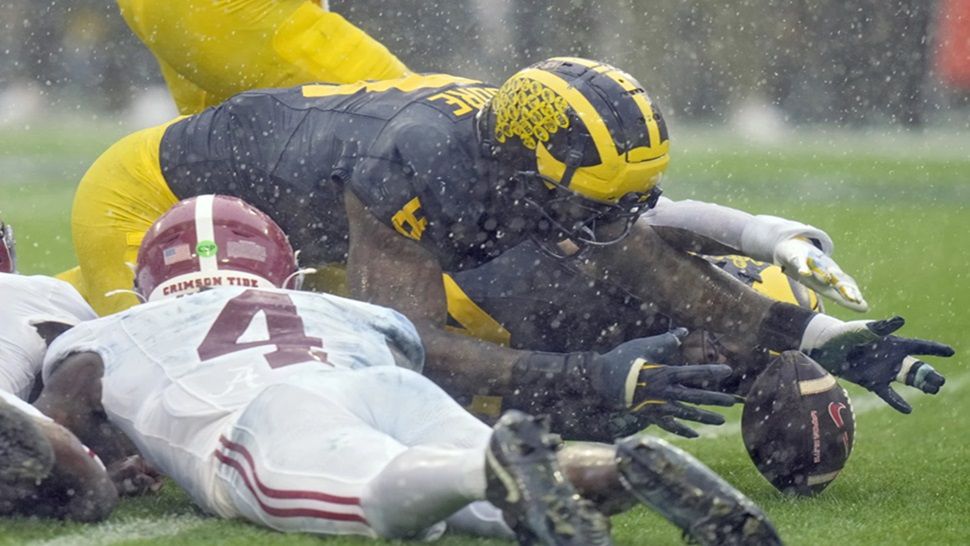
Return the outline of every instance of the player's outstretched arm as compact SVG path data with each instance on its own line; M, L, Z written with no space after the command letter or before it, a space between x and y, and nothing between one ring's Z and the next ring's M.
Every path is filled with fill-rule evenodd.
M889 386L896 379L931 394L942 385L942 375L911 355L950 356L953 349L935 342L900 338L888 335L902 326L902 319L844 322L829 316L765 298L749 288L722 275L706 262L671 247L647 226L638 223L622 243L590 249L585 267L592 275L608 278L672 316L676 323L733 336L744 346L759 347L777 351L800 349L814 358L829 371L872 390L899 411L908 412L909 407Z
M856 311L866 311L868 306L855 280L843 271L832 257L834 246L830 237L823 231L813 226L787 219L768 215L753 215L729 207L693 200L676 201L661 199L656 208L642 216L640 222L652 226L664 240L679 249L706 254L742 254L758 260L778 265L789 276L843 306Z
M883 320L864 320L844 322L825 315L820 315L808 323L800 348L830 372L855 383L875 393L894 409L903 413L910 413L913 409L892 387L893 381L910 386L929 394L937 394L945 382L945 378L929 364L919 359L917 355L949 357L955 353L952 347L935 341L897 337L891 334L904 325L904 319L898 316Z
M446 331L447 305L440 266L429 251L378 222L351 192L344 192L350 228L350 251L347 270L353 296L398 310L413 321L424 342L427 355L425 373L455 396L486 393L503 397L504 406L536 413L558 412L554 417L559 434L590 439L589 433L608 430L605 421L613 414L636 415L607 439L634 432L653 422L683 434L691 434L675 424L674 417L719 425L724 420L718 415L682 403L732 405L734 397L710 390L731 371L726 366L708 365L685 367L663 365L665 352L680 345L676 334L631 340L607 353L544 353L511 349Z

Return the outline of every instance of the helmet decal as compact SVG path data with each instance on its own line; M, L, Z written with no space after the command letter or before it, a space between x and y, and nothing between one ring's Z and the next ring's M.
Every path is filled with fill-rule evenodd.
M493 99L492 106L496 116L495 137L498 142L503 143L510 137L518 137L526 148L534 150L539 142L545 142L560 129L570 127L567 112L568 105L565 99L538 81L524 77L519 77L511 80L499 90Z

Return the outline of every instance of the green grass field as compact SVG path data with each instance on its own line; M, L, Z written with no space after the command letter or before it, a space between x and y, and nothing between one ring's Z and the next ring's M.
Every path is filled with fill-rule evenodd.
M902 134L889 135L809 134L755 147L724 132L686 132L674 135L674 157L665 186L670 197L712 200L757 213L771 213L799 219L826 229L836 241L836 259L859 280L872 307L869 317L881 318L898 313L910 320L902 334L941 340L957 347L957 357L933 362L949 381L938 397L904 393L915 407L912 415L899 415L862 390L850 388L857 414L857 437L853 454L842 476L820 496L810 499L788 499L775 492L749 462L738 433L739 410L730 411L728 425L705 429L702 439L675 441L714 468L765 508L789 544L966 544L970 535L970 375L965 368L970 322L970 159L966 156L967 140L958 136ZM87 123L62 128L44 127L28 131L0 130L0 217L16 226L23 273L55 273L74 264L68 228L73 186L97 154L124 132L116 125ZM88 526L33 520L0 520L0 544L63 545L114 544L326 544L343 545L372 543L364 540L281 535L243 523L206 519L171 482L160 495L125 501L106 524ZM640 508L613 520L617 544L680 544L679 534L660 518ZM500 544L496 541L450 536L439 542L445 545ZM829 305L829 311L844 319L857 316Z

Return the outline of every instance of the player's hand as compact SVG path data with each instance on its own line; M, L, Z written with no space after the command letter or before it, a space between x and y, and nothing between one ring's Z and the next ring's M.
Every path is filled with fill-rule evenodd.
M136 496L159 491L163 484L161 475L139 455L134 455L112 463L107 469L108 474L117 489L119 496Z
M723 416L687 404L730 406L737 402L733 395L711 390L732 373L730 366L718 364L666 365L661 362L674 362L679 356L680 339L688 333L682 328L666 334L628 341L609 352L594 358L594 363L600 366L602 389L607 393L614 413L613 420L641 428L647 424L655 424L673 433L689 437L697 436L696 432L676 421L682 419L705 424L723 424Z
M843 271L835 261L811 243L801 238L792 238L779 243L774 249L774 263L782 268L785 273L794 279L844 307L860 312L867 311L869 307L854 279Z
M841 322L833 320L829 326L813 334L813 339L806 344L803 340L802 350L832 373L855 383L875 393L894 409L903 413L910 413L912 408L891 386L893 380L914 387L928 394L936 394L945 382L945 378L930 365L912 355L953 356L954 350L949 346L935 341L905 338L890 335L904 325L903 317L896 316L886 320Z

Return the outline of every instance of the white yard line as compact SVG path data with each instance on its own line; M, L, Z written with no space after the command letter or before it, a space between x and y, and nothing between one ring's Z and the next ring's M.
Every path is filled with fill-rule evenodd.
M196 528L209 520L195 516L172 516L149 519L145 518L132 519L118 522L107 522L94 526L86 527L78 532L47 540L39 540L26 542L23 546L103 546L140 539L149 540L178 535Z
M870 393L854 394L851 400L854 413L857 416L876 410L890 408L887 404L874 394ZM734 435L740 435L740 421L730 421L721 426L704 426L699 431L699 439L711 439ZM943 386L940 395L952 394L965 388L970 384L970 374L964 374L949 381ZM909 390L914 396L921 396L908 387L897 384L895 388L900 392L907 394Z

